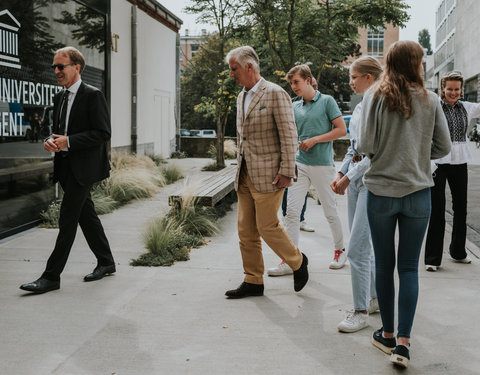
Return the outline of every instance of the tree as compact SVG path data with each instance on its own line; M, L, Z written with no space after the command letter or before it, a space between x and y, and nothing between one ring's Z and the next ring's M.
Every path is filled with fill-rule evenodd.
M260 50L267 50L273 71L287 71L297 63L311 62L313 70L313 74L320 79L323 71L344 61L349 56L355 56L359 54L359 46L357 42L359 27L380 27L390 23L396 26L404 26L409 17L405 10L410 7L402 0L371 0L367 1L351 0L338 0L334 2L323 0L244 0L248 7L250 26L256 32L250 33Z
M229 95L223 95L224 87L226 83L226 79L219 79L220 75L228 68L225 62L225 50L233 31L235 25L238 20L238 16L243 10L243 3L232 0L191 0L191 5L186 7L186 11L190 13L199 14L197 21L203 23L213 23L217 28L217 39L218 37L217 49L212 55L213 59L210 61L212 77L217 86L210 96L204 98L203 103L216 103L210 108L214 110L214 117L216 122L217 134L217 167L225 167L224 148L224 135L226 120L229 114Z
M418 42L422 47L427 49L427 55L431 55L432 53L430 39L430 34L428 30L429 29L423 29L419 31L418 38Z
M223 134L234 136L236 135L234 110L236 102L236 97L241 88L230 78L228 70L224 70L218 76L215 67L212 66L212 61L221 60L218 50L218 36L214 34L207 37L200 46L198 51L182 72L181 92L182 120L182 126L188 129L201 128L211 128L212 120L216 127L217 104L219 105L221 114Z

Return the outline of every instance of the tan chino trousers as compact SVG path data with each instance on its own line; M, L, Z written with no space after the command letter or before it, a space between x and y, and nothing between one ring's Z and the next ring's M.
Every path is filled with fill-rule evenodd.
M280 224L277 214L283 198L284 189L279 190L271 193L262 193L256 190L248 175L247 169L244 163L241 168L237 193L238 197L238 228L239 242L243 263L245 277L243 281L254 284L263 284L264 265L262 253L261 237L272 250L294 270L299 269L303 260L301 252L293 243L286 232Z

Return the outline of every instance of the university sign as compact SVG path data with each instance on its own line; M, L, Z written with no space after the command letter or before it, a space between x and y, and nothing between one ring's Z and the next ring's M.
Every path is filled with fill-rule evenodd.
M16 79L0 76L0 137L24 137L29 126L29 117L25 112L25 105L28 108L38 107L45 108L53 105L53 99L55 94L62 89L60 85L42 83ZM1 66L11 69L21 69L18 32L21 26L20 22L15 18L9 10L2 10L0 13L0 68Z
M18 46L18 30L20 29L21 25L15 17L7 10L0 11L0 66L4 66L19 69L21 69Z

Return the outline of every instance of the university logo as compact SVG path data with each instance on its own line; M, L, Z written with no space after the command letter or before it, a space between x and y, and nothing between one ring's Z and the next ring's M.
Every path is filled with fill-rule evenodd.
M18 47L18 31L21 25L15 17L7 10L0 11L0 66L4 66L14 68L21 69Z

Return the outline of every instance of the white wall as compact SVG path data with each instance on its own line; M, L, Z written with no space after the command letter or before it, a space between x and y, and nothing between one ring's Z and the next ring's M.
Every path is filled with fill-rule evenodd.
M480 73L480 48L478 48L478 21L480 14L480 2L477 0L465 0L461 1L457 1L456 8L457 15L456 20L455 49L455 70L461 71L464 76L467 80L472 77Z
M138 46L138 144L153 142L155 154L159 154L163 157L168 157L170 153L170 140L175 137L175 120L174 115L175 99L176 47L176 33L166 27L143 12L137 12L138 28L137 27Z
M138 153L143 154L143 145L153 143L153 153L168 158L171 152L170 145L171 141L175 139L175 119L174 115L176 83L175 77L176 69L176 33L148 15L141 10L137 8L137 135ZM112 52L111 90L112 98L112 147L130 146L131 98L131 4L126 1L112 1L112 33L119 34L118 47L118 52Z
M130 126L131 122L131 4L126 1L117 1L112 2L111 11L111 33L120 35L117 41L118 52L111 51L111 120L112 128L111 147L127 146L131 144L131 130Z

